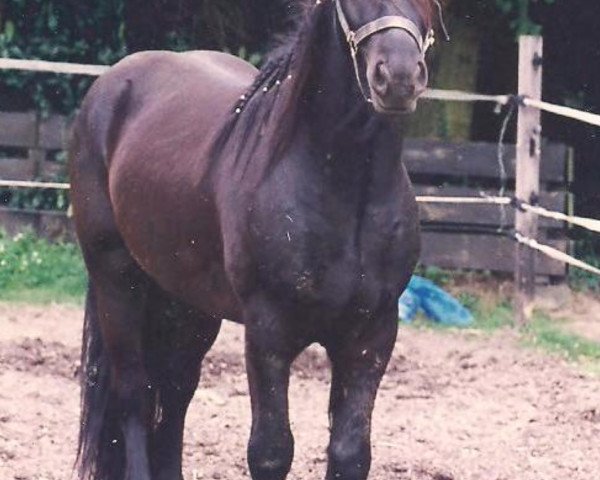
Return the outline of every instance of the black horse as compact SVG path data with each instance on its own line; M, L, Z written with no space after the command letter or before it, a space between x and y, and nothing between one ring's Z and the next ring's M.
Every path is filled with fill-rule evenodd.
M97 80L87 96L75 124L70 163L74 217L90 280L86 306L83 351L82 414L79 447L80 477L97 480L180 480L183 426L186 410L198 384L202 359L216 338L223 317L245 324L246 363L252 404L252 426L248 450L249 469L254 480L283 480L289 471L294 451L288 416L288 386L291 362L312 342L323 344L332 363L328 480L366 479L370 466L370 424L376 392L394 346L397 330L397 299L410 278L419 253L418 213L413 192L401 159L401 117L395 114L412 111L428 80L423 55L430 41L431 9L427 0L322 0L305 6L296 30L273 53L260 71L236 57L216 52L147 52L130 56Z

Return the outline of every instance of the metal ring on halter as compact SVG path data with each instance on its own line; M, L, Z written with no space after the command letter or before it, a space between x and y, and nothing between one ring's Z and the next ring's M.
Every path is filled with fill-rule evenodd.
M379 31L394 28L406 31L415 41L422 55L433 45L435 39L433 30L429 30L424 39L418 26L411 20L405 17L399 16L384 16L366 24L354 31L350 28L349 24L345 16L339 0L335 0L336 11L339 22L349 46L354 68L355 74L361 93L367 102L373 102L367 94L361 80L358 65L357 55L360 43Z

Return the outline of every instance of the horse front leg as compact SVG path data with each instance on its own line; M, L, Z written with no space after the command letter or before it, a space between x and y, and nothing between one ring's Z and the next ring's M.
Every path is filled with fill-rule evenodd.
M245 314L246 334L246 365L251 399L252 415L251 433L248 446L248 465L253 480L284 480L289 472L294 454L294 441L289 422L288 409L288 389L291 364L302 348L284 324L283 319L278 315L264 302L256 302Z
M329 410L331 435L328 450L328 464L326 480L364 480L368 478L371 462L371 417L378 388L390 358L397 334L397 315L389 314L384 321L378 321L376 325L361 325L362 332L359 336L343 334L343 340L335 340L326 348L332 364L332 381ZM345 326L351 329L351 321Z

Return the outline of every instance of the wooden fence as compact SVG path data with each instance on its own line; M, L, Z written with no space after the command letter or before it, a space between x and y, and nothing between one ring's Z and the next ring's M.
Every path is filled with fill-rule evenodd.
M505 206L505 220L498 205L420 204L423 236L421 263L425 265L451 268L514 272L514 242L497 231L502 225L509 229L514 227L514 209ZM499 171L496 145L484 143L464 143L458 144L429 140L408 140L405 145L404 160L418 195L463 196L479 196L482 189L496 195L499 185ZM55 153L63 150L68 142L69 122L64 116L42 118L34 113L0 113L0 149L17 152L9 158L0 158L0 179L21 180L41 179L51 181L65 177L65 163L53 159ZM558 211L568 211L567 175L570 150L563 145L547 144L542 150L540 205ZM74 238L69 221L65 214L42 211L28 211L0 208L0 225L11 234L28 228L43 236L51 238ZM568 244L564 225L541 220L539 239L567 252ZM545 276L562 277L566 272L565 265L540 255L537 260L536 273ZM508 187L514 188L515 170L515 147L506 145L505 154ZM514 195L510 189L506 195Z
M423 246L421 260L422 264L447 268L469 269L514 272L514 241L499 231L502 226L506 232L514 228L515 210L509 206L503 208L490 204L420 204ZM478 197L483 190L495 196L500 186L497 145L485 143L465 143L457 144L425 140L412 140L405 143L404 161L413 181L416 193L422 195ZM572 203L567 188L570 182L567 174L572 152L566 146L559 144L544 144L542 148L543 161L540 173L541 184L539 201L541 206L560 212L570 211ZM564 223L541 219L538 239L565 252L569 249ZM566 272L566 265L539 254L536 260L536 274L553 277L563 277ZM505 150L506 183L509 188L505 195L514 196L516 147L506 145Z
M66 164L58 159L56 153L63 152L68 143L70 121L66 117L55 115L44 118L34 112L0 112L0 178L4 180L30 180L35 179L45 181L64 179L66 175ZM12 208L0 207L0 226L11 235L26 230L32 230L39 235L52 239L64 238L72 240L74 236L69 220L64 213L51 211L29 210L20 210Z

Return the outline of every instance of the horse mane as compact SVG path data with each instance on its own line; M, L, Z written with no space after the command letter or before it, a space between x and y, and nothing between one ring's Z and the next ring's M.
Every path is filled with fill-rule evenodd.
M318 23L325 10L320 6L316 6L314 0L302 0L298 7L298 13L293 19L293 26L288 33L278 38L277 45L271 50L252 84L231 108L225 123L217 133L211 148L211 157L216 161L224 154L232 155L236 164L241 161L245 162L241 170L244 176L252 158L258 158L252 169L253 176L260 180L272 159L279 157L292 138L297 123L301 97L310 74Z
M259 181L275 158L279 158L291 140L297 124L301 98L311 74L311 68L317 46L315 40L319 32L318 25L326 12L326 8L333 8L334 0L322 0L318 3L314 0L301 0L294 5L295 14L292 19L292 28L285 34L279 37L275 47L267 55L264 63L251 86L245 91L231 108L225 123L217 133L211 148L211 157L217 161L225 153L232 155L236 164L241 161L245 163L240 172L245 175L251 159L256 156L262 164L253 164L252 175ZM431 28L433 13L432 0L409 0L420 13L427 29Z
M427 29L428 30L432 28L433 24L434 11L433 0L410 0L420 14Z

